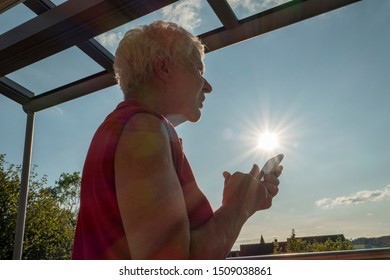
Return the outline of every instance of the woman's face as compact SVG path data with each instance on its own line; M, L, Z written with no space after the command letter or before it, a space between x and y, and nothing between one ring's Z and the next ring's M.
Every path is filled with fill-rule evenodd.
M195 122L199 120L201 116L201 110L206 97L206 93L210 93L212 90L211 86L203 76L204 68L202 61L199 59L190 63L175 63L174 68L172 90L168 93L170 101L168 106L171 107L171 114L175 114L181 116L184 121L188 121Z

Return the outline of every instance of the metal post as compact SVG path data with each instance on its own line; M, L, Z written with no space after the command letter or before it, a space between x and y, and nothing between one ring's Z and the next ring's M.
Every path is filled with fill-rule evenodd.
M27 115L25 142L23 160L21 179L21 184L19 198L16 227L13 255L13 260L21 260L22 256L24 233L26 216L28 189L30 173L31 158L32 152L34 129L34 121L35 113L28 112Z

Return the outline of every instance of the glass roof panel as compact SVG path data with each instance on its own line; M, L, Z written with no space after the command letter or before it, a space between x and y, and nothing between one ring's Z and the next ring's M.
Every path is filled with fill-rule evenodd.
M8 75L6 76L33 92L37 95L83 78L104 70L103 68L76 47L72 47L54 55L30 65Z
M242 19L253 15L270 9L278 6L283 4L287 2L291 2L291 0L227 0L227 1L235 13L238 19Z
M138 19L109 31L94 38L98 41L112 53L114 54L118 44L126 32L128 30L133 26L147 24L160 19L175 22L194 34L199 35L208 31L221 27L222 25L218 18L206 0L182 0L158 10Z
M34 13L23 4L18 4L12 8L0 14L0 35L16 27L21 24L22 24L35 17L37 15Z
M67 0L52 0L50 1L57 5L59 5L65 2L67 2Z

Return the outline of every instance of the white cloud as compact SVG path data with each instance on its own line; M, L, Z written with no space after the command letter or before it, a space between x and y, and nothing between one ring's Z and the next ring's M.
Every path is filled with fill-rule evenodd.
M231 5L232 9L237 9L241 8L246 10L251 13L259 12L260 11L269 9L290 1L291 0L265 0L261 1L255 0L228 0L228 3Z
M386 197L390 197L390 185L388 185L382 189L376 190L364 190L351 194L348 196L344 196L333 198L325 198L318 200L315 202L317 206L323 208L327 209L332 208L336 206L343 206L354 205L363 203L371 201L371 202L380 201L386 198Z
M175 4L164 7L161 11L165 20L174 22L191 32L195 29L201 25L200 11L202 7L202 3L201 0L183 0Z
M104 47L108 48L112 47L117 46L119 42L122 38L123 36L121 32L115 33L110 31L102 34L97 37L97 41L101 43Z

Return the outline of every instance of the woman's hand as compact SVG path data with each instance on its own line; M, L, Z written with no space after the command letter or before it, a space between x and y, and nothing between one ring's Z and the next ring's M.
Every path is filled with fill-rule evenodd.
M223 175L225 179L225 184L222 203L225 205L231 204L232 206L237 208L237 211L242 211L247 219L257 211L267 209L271 207L273 198L277 195L278 191L279 179L277 178L281 175L283 167L279 165L275 170L275 171L269 174L263 174L259 167L255 164L249 173L235 172L232 176L230 173L225 171ZM260 180L257 178L263 178Z

